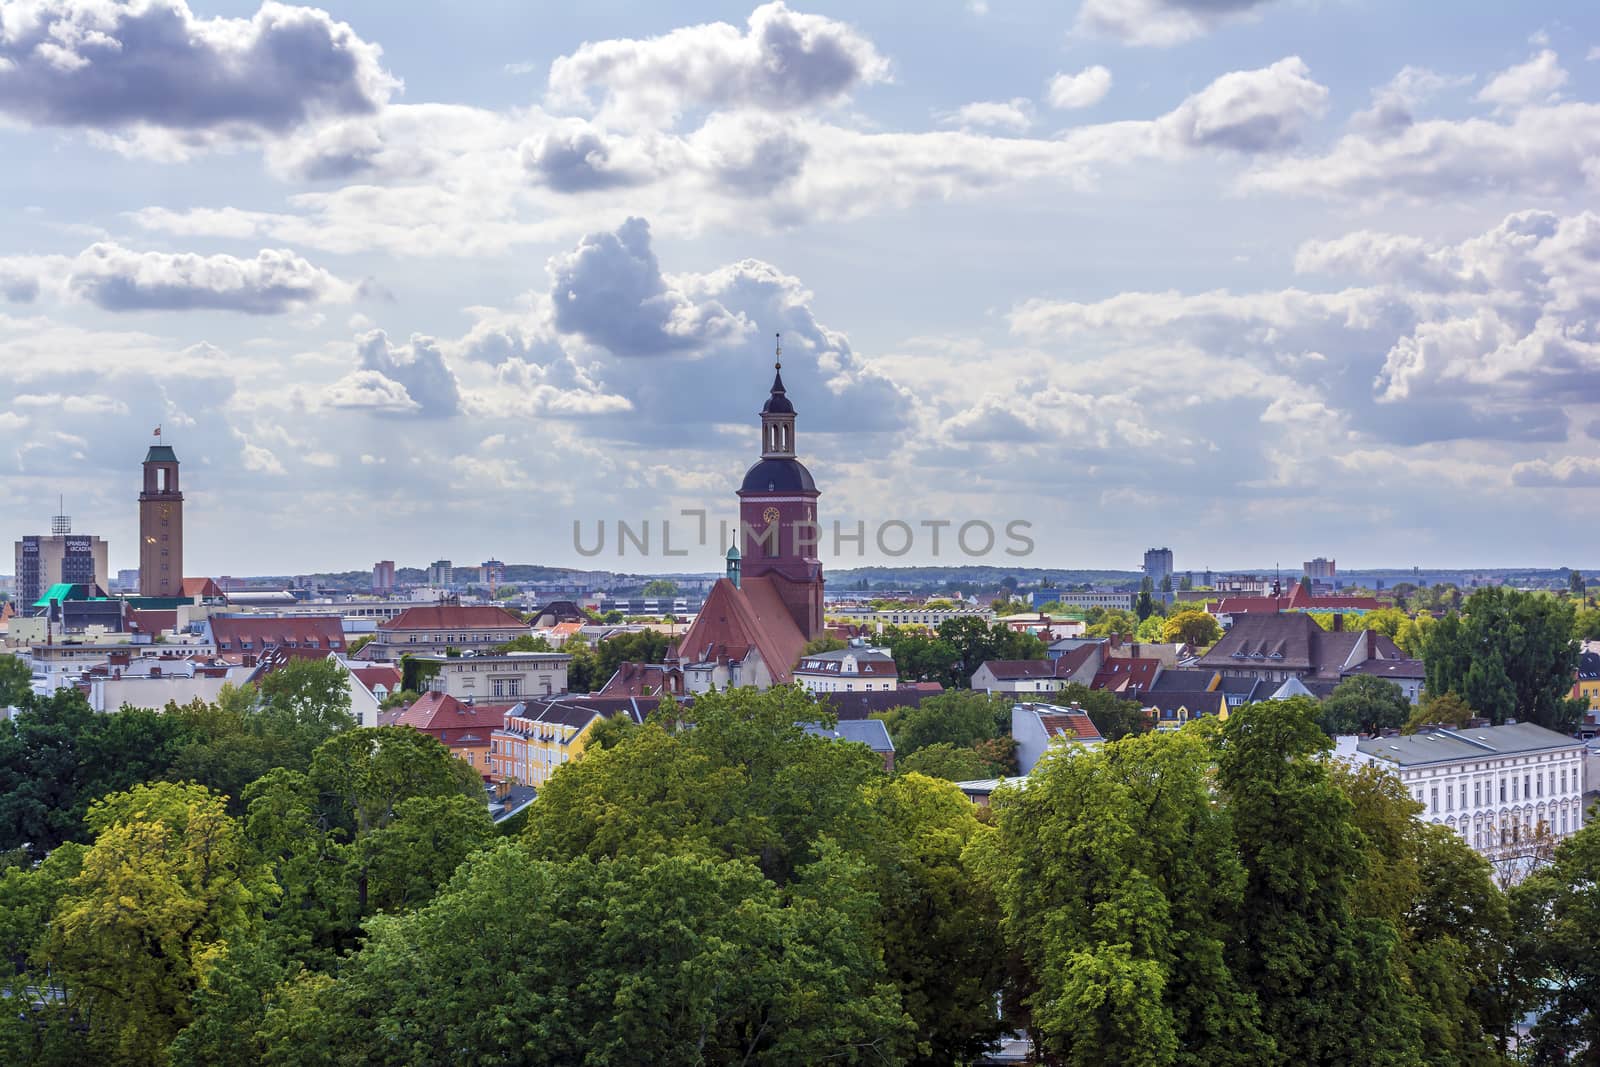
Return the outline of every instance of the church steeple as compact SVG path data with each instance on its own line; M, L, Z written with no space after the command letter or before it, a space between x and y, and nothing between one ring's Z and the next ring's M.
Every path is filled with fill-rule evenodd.
M781 333L777 337L775 360L775 375L770 394L761 411L763 440L762 458L792 458L795 454L794 428L796 412L787 395L781 376Z

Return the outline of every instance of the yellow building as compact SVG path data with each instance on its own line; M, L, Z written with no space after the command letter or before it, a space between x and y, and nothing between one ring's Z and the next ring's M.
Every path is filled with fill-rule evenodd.
M566 698L561 700L526 702L513 709L491 736L488 757L490 774L517 784L541 788L558 767L581 758L596 723L615 714L625 714L639 723L656 702L637 699Z
M1574 678L1574 684L1571 695L1585 700L1590 711L1600 711L1600 653L1585 650L1580 654L1579 665Z

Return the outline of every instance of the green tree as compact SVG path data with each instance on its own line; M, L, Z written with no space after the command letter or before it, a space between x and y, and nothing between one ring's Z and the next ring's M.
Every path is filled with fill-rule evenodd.
M1399 686L1376 676L1356 674L1342 680L1320 707L1319 723L1329 736L1357 733L1375 734L1387 729L1397 729L1405 725L1414 710Z
M644 597L656 598L663 597L674 597L678 595L679 588L676 582L666 579L653 579L644 585L642 593Z
M1460 613L1453 612L1433 626L1425 638L1426 688L1429 693L1455 692L1496 724L1515 718L1570 734L1582 716L1584 702L1569 697L1578 652L1571 639L1576 620L1572 602L1546 594L1491 587L1474 591Z
M103 716L92 711L79 689L64 689L44 698L29 697L14 718L0 722L0 850L29 846L40 855L65 840L87 840L82 820L92 800L149 779L164 777L173 761L195 737L186 724L147 709L125 708L120 712Z
M938 639L954 650L953 677L946 687L968 687L973 673L987 660L1044 659L1045 647L1042 641L1033 634L1013 630L1001 623L987 624L979 616L959 616L945 621L938 626Z
M1401 630L1409 620L1409 615L1397 608L1383 608L1378 610L1366 612L1349 620L1352 629L1370 630L1380 633L1393 639L1397 638Z
M1080 750L1046 763L1030 777L1027 790L1007 790L995 797L997 831L972 848L971 860L997 895L1012 951L1018 956L1021 1003L1029 1028L1053 1062L1064 1064L1246 1064L1285 1062L1261 1027L1255 997L1233 972L1228 956L1238 928L1254 919L1243 910L1246 877L1231 842L1228 812L1211 800L1211 751L1198 730L1123 739L1094 752Z
M127 1063L163 1063L168 1042L190 1019L190 1000L210 960L235 937L248 937L258 919L261 900L272 893L272 881L249 863L240 824L227 814L223 799L196 785L160 783L109 796L91 806L86 820L95 837L53 917L47 955L52 970L62 974L70 1004L88 1023L90 1041L113 1051L114 1058Z
M630 1064L757 1063L902 1060L910 1047L910 1027L870 939L853 918L871 903L861 872L833 853L809 870L807 878L786 890L770 883L750 863L696 855L557 862L535 858L519 843L503 841L470 863L447 893L417 914L374 920L369 941L333 982L316 978L296 983L267 1021L269 1063L450 1065L462 1062L462 1050L470 1050L471 1062Z
M1138 596L1135 605L1135 613L1141 623L1156 611L1153 595L1154 589L1152 579L1147 575L1142 580Z
M1437 724L1464 727L1472 719L1478 717L1478 713L1453 693L1447 693L1428 697L1414 709L1402 729L1402 733L1413 734L1424 726Z
M1087 635L1093 637L1107 637L1119 634L1128 635L1135 632L1141 620L1134 612L1121 609L1101 609L1097 616L1092 612L1086 630Z
M544 635L521 634L511 640L495 647L494 654L505 654L513 652L550 652L555 650Z
M1152 613L1139 624L1134 633L1136 640L1143 642L1162 642L1166 624L1166 618L1160 614Z
M467 857L495 840L495 829L482 799L451 792L445 795L418 795L396 803L393 822L372 831L360 843L360 858L369 878L369 905L377 911L402 912L430 901Z
M13 707L22 707L31 694L31 672L26 662L16 655L8 654L0 654L0 708Z
M907 756L896 758L896 768L903 773L915 773L955 782L988 779L1011 773L1003 767L988 760L974 748L956 746L947 742L940 742L922 748Z
M936 681L949 690L963 683L959 675L959 652L953 643L937 636L916 632L906 628L889 626L880 635L887 644L896 665L899 677L908 680ZM965 683L970 684L970 674Z
M876 874L873 887L880 907L876 925L888 976L898 989L900 1004L913 1023L921 1049L911 1062L934 1065L968 1062L999 1036L1004 1028L994 1009L994 995L1004 976L1004 954L995 899L987 886L966 867L962 853L982 830L971 802L949 783L913 773L867 785L865 800L873 819L875 841L869 848Z
M829 634L824 634L807 642L803 647L801 655L810 656L831 651L840 650L847 647L846 642Z
M1575 598L1582 601L1586 594L1586 582L1582 572L1573 569L1568 575L1568 586L1570 594Z
M1160 640L1171 643L1185 643L1199 649L1216 643L1222 635L1222 630L1215 618L1204 610L1180 610L1165 619Z
M605 685L623 662L662 663L672 640L666 633L652 629L647 629L613 637L599 642L594 678L599 685Z
M1422 657L1427 633L1437 621L1433 615L1423 613L1410 618L1400 625L1394 636L1395 643L1405 655L1418 660Z
M610 679L610 674L600 678L598 671L598 660L594 649L578 635L573 635L563 644L561 651L571 657L568 667L568 690L573 693L590 693Z
M1355 824L1353 804L1332 779L1322 755L1332 744L1316 724L1317 706L1306 698L1257 703L1235 711L1221 727L1217 758L1217 783L1233 818L1236 848L1247 874L1241 912L1245 917L1234 950L1234 974L1257 993L1265 1029L1277 1047L1277 1063L1415 1063L1418 1038L1415 1014L1405 1010L1394 961L1399 936L1392 922L1356 916L1353 906L1356 885L1363 872L1365 838Z
M376 638L376 634L363 634L349 641L347 647L347 654L352 657L363 648L372 643Z
M1511 892L1512 910L1517 930L1517 962L1529 987L1536 992L1541 1012L1532 1034L1533 1063L1592 1063L1592 1051L1600 1047L1600 895L1595 888L1600 882L1600 823L1592 822L1557 846L1552 863L1535 871ZM1571 1057L1578 1050L1591 1050L1577 1059Z
M945 742L959 748L969 748L975 743L993 738L1009 729L1011 702L1001 697L967 690L953 690L925 698L920 704L898 709L887 719L898 760L909 756L926 747Z
M1593 641L1600 640L1600 608L1584 608L1576 612L1574 622L1573 639L1577 641Z

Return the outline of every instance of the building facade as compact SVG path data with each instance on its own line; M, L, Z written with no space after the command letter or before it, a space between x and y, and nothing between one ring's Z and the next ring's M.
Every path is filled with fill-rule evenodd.
M1316 581L1332 581L1337 575L1336 561L1322 557L1318 557L1312 560L1304 562L1303 566L1304 574Z
M53 585L60 583L105 586L110 581L107 543L98 536L71 533L69 518L56 516L50 535L26 535L15 543L14 591L16 602L26 607L34 604Z
M550 697L567 692L567 675L572 656L559 653L541 652L513 652L499 655L475 654L454 657L440 656L417 656L416 660L436 669L429 683L430 691L443 692L458 700L513 702L529 697Z
M380 623L376 640L361 650L364 659L392 660L403 654L444 656L451 648L460 651L486 651L531 632L531 628L518 616L501 607L491 605L469 606L441 604L411 608Z
M427 574L427 583L430 588L443 589L449 588L453 582L453 565L451 560L436 560L429 566Z
M1584 742L1529 723L1514 723L1495 727L1426 729L1413 735L1362 739L1355 748L1361 759L1391 768L1424 811L1418 817L1457 832L1477 850L1494 857L1504 850L1545 838L1559 840L1574 834L1583 824Z
M1171 548L1162 547L1145 550L1143 562L1143 575L1150 579L1156 588L1160 588L1163 581L1174 573L1174 558Z
M139 497L140 537L140 595L147 597L178 597L182 595L183 571L183 499L179 476L179 462L172 447L158 443L151 446L143 462L143 487Z
M793 674L793 680L809 692L850 692L894 689L898 682L896 666L892 657L885 650L861 647L850 647L802 657Z
M395 584L395 563L391 560L382 560L373 565L372 589L375 594L386 595L393 591Z

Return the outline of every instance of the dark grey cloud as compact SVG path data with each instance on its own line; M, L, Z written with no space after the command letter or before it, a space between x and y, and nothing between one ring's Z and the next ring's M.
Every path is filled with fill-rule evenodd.
M697 302L666 282L651 246L648 222L630 217L614 232L593 233L585 237L573 252L552 257L549 267L555 324L562 332L575 334L620 356L647 356L699 349L738 330L740 323L716 301Z
M250 19L197 19L181 0L129 4L108 0L80 0L69 5L38 0L8 3L0 20L0 111L36 125L114 128L144 125L186 132L238 127L284 132L316 115L370 113L381 106L398 83L379 65L380 49L318 9L267 3Z
M223 310L257 314L279 314L318 300L345 297L351 289L331 274L287 250L263 250L252 260L225 255L206 256L157 252L135 252L108 242L91 246L73 261L67 284L73 293L109 311L180 310Z

